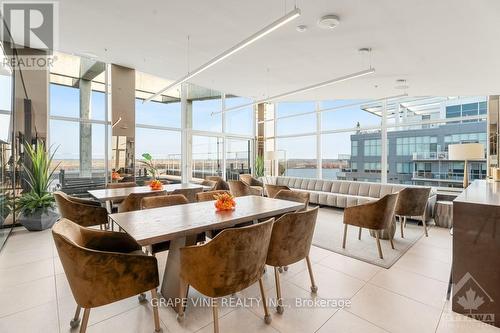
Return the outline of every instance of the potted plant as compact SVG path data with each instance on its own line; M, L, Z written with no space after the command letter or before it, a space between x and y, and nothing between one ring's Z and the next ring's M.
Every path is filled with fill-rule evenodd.
M30 166L23 164L28 180L30 190L24 193L17 200L16 204L20 211L18 221L30 231L39 231L49 228L55 223L59 216L55 209L55 200L49 188L52 182L52 174L59 165L51 169L51 164L55 151L50 156L46 149L45 144L39 140L34 148L28 143L24 143L24 150L30 161Z
M257 178L265 176L264 175L264 158L261 156L257 156L255 160L255 175Z
M160 190L163 188L163 184L161 182L158 178L159 174L159 172L154 163L153 160L152 156L148 153L143 153L142 156L145 159L142 161L140 161L145 167L147 171L151 174L152 178L152 180L149 185L153 190Z

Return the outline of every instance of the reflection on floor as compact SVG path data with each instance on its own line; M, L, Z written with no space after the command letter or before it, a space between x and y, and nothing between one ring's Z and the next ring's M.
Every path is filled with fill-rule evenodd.
M500 332L500 329L471 320L451 312L449 304L445 300L451 262L451 237L447 229L431 228L429 238L422 237L391 269L385 269L357 260L314 247L310 251L319 291L316 297L330 305L337 301L350 301L350 306L340 309L329 306L323 308L320 302L316 302L316 307L311 307L307 300L313 300L309 287L309 281L305 263L295 264L282 274L282 292L288 306L281 316L272 309L272 322L269 326L264 323L262 310L257 304L238 302L236 307L227 306L220 311L221 332L402 332ZM0 255L0 332L70 332L69 322L74 312L75 304L52 240L50 231L31 233L19 228L10 237ZM92 310L88 332L153 332L152 312L149 304L139 304L136 296L120 302ZM184 323L178 324L173 310L164 307L159 310L164 332L212 332L211 309L204 307L188 307ZM273 270L268 269L264 279L268 297L275 297ZM241 300L259 295L258 286L253 286L236 296ZM165 254L158 256L162 273L166 258ZM306 306L296 307L296 301ZM191 296L200 296L192 291Z

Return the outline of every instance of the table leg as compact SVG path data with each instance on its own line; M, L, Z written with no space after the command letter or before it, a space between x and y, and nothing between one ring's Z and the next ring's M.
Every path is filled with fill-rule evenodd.
M101 206L107 210L108 214L110 214L112 213L111 202L108 200L109 201L101 202ZM105 229L109 229L113 230L112 226L113 222L113 221L108 218L108 222L105 226Z
M175 305L174 309L177 313L181 304L180 299L187 297L187 294L183 295L180 295L181 291L180 280L180 248L187 246L194 245L196 242L196 237L182 237L170 241L169 251L161 288L161 296L166 299L166 304Z

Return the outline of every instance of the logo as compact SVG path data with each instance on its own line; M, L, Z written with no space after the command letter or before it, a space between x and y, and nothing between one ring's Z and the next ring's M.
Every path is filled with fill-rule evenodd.
M455 302L462 307L464 311L468 312L465 315L471 318L486 322L494 322L495 318L493 313L484 313L482 309L486 308L489 303L493 303L494 301L490 295L486 291L470 273L466 273L459 282L454 285L453 292L453 299L457 301Z
M13 48L19 49L28 48L42 50L49 52L55 49L57 17L57 3L51 2L14 2L6 1L2 3L2 16L3 22L1 32L2 40L10 43Z

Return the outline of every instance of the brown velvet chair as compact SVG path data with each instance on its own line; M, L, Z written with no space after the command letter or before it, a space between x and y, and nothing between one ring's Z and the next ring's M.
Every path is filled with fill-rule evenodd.
M265 184L265 192L269 198L274 198L279 191L284 190L290 190L290 188L286 186L279 185Z
M133 187L137 186L135 182L119 182L115 183L108 183L106 187L108 189L124 188Z
M251 174L240 174L239 177L240 180L249 186L255 186L263 188L264 186L264 184L260 181L252 176Z
M346 242L348 225L351 225L359 227L359 238L361 238L361 231L363 227L374 231L379 255L380 259L383 259L382 250L380 244L380 234L381 230L390 228L394 222L394 214L397 202L398 193L394 193L386 195L377 201L354 206L345 208L344 213L344 230L343 243L342 247L346 248ZM394 249L392 233L389 233L389 238L392 248Z
M315 283L311 263L309 257L309 253L311 245L319 207L316 207L312 209L299 212L285 214L274 222L271 239L267 256L266 264L274 267L277 298L277 312L282 315L283 311L279 273L279 267L285 267L304 259L306 260L308 270L311 283L311 292L316 293L318 288Z
M188 204L189 202L185 196L180 194L173 194L169 195L164 195L158 196L146 197L141 200L141 209L147 209L163 207L178 205L184 204Z
M274 219L264 222L246 227L227 229L223 231L211 241L203 245L185 247L180 249L180 257L181 297L187 297L188 286L192 286L201 293L213 299L214 332L219 333L217 299L240 291L252 285L258 280L265 313L265 322L270 325L271 319L267 306L267 301L262 281ZM184 311L181 306L178 315L180 321L183 317Z
M404 232L403 230L406 225L407 217L414 217L418 216L422 218L423 227L424 227L425 236L428 237L428 232L426 222L426 211L430 192L432 188L417 188L407 187L400 191L395 211L395 215L399 217L399 219L401 230L401 237L404 238Z
M82 226L86 227L99 225L102 226L107 225L108 221L108 213L105 207L101 207L100 203L84 199L72 197L61 191L55 191L54 195L59 212L62 218L67 218Z
M216 200L214 196L226 193L229 194L230 194L230 192L225 190L216 190L212 191L200 192L196 194L196 201L198 202L211 201Z
M234 197L248 196L251 195L261 196L262 194L262 189L260 189L253 187L247 185L241 181L230 181L228 182L231 193Z
M209 180L203 180L200 184L200 185L210 187L210 190L208 191L212 191L216 190L217 181Z
M310 198L310 193L306 192L302 192L289 190L280 190L273 198L278 199L292 201L304 204L304 208L300 209L302 210L307 209L309 204Z
M90 309L112 303L151 290L155 329L156 333L161 331L157 305L158 297L156 289L159 284L158 264L156 258L144 254L139 246L128 234L124 233L97 230L82 227L64 218L53 225L52 232L56 247L66 276L77 306L75 316L70 324L73 329L79 325L81 308L85 309L79 333L85 333L90 313Z
M225 190L229 191L230 189L228 183L221 178L223 177L217 176L207 176L206 179L211 181L215 181L216 183L215 188L214 186L213 190Z
M171 191L171 195L181 195L185 196L189 203L193 203L196 202L196 197L197 193L199 193L203 191L203 189L201 188L190 188L186 189L177 189L172 192Z
M118 212L126 212L140 210L141 208L141 202L143 198L147 197L165 195L167 191L155 191L157 192L136 193L132 193L127 196L119 206L118 208Z

